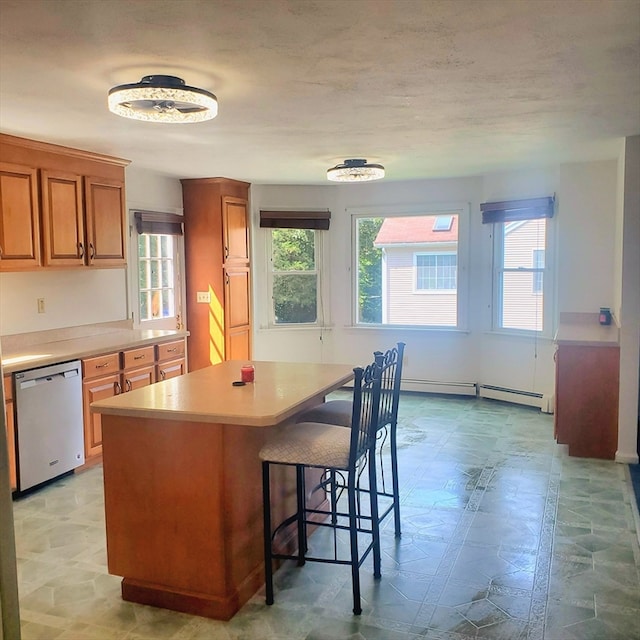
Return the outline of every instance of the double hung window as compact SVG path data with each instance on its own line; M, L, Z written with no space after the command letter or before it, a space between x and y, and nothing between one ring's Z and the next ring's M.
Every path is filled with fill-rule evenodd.
M318 264L320 233L314 229L279 228L271 230L271 263L272 321L275 325L298 324L314 324L318 322L319 297L320 288Z
M529 201L514 201L507 203L488 203L483 206L483 222L492 222L494 231L493 328L501 331L549 333L551 325L551 307L553 279L548 250L553 226L550 219L553 214L553 198L540 198ZM491 215L485 215L491 206L504 208L494 208Z

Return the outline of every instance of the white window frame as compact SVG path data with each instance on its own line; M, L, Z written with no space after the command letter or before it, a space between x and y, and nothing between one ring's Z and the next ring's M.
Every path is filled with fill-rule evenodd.
M468 331L469 295L469 245L470 203L456 201L454 202L426 203L407 205L384 205L365 207L346 208L346 212L351 218L351 306L352 326L356 328L392 330L406 328L424 331L441 331L445 332ZM457 272L457 321L455 326L399 324L386 324L383 311L383 324L367 324L358 322L358 267L357 222L359 218L386 217L429 216L447 215L445 214L458 214L458 224L457 253L458 257ZM382 296L387 295L383 289Z
M426 295L457 294L457 270L458 268L457 251L416 251L413 255L414 274L413 281L414 286L413 288L415 293L419 295ZM419 256L433 256L456 256L456 287L448 289L446 288L420 288L418 285L418 273L419 265L417 264ZM437 279L437 270L436 272L436 281Z
M325 325L323 302L323 283L321 263L323 252L323 233L316 229L308 229L314 233L314 259L315 269L307 271L273 272L273 231L277 229L265 228L267 267L268 297L268 327L277 329L317 327ZM286 274L288 273L295 274L316 275L316 321L305 323L276 323L275 308L273 296L274 275Z
M140 309L140 296L139 279L140 261L138 251L139 234L134 225L130 225L130 251L129 270L130 312L135 326L141 329L156 330L184 330L186 320L184 312L183 293L186 289L184 275L184 240L182 235L173 235L174 295L174 316L145 320L141 320Z
M543 269L532 268L506 269L506 271L513 271L537 273L543 273L543 291L531 295L542 296L542 330L504 327L501 326L502 308L502 273L505 271L503 253L505 226L510 223L500 222L492 223L493 249L492 300L492 332L497 333L511 335L532 336L552 339L554 330L555 289L556 283L555 264L553 258L555 254L555 242L556 228L555 217L551 218L545 218L545 242L544 253L545 257Z

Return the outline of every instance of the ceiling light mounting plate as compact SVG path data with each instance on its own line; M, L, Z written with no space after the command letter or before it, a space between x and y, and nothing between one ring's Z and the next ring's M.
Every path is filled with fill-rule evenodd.
M140 82L116 86L109 91L108 104L110 111L123 117L151 122L180 123L200 122L216 117L218 108L217 99L215 95L203 89L187 86L184 80L176 76L162 75L149 75L143 77Z
M385 170L382 165L373 163L368 163L366 159L346 159L343 164L339 164L327 170L327 179L331 181L342 182L357 182L377 180L383 178L385 174Z

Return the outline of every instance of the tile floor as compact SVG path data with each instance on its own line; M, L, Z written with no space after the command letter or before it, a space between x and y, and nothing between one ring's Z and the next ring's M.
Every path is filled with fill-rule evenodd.
M123 602L119 596L119 579L106 573L101 468L70 477L14 503L23 639L62 640L242 640L413 640L419 638L450 640L640 640L640 557L626 466L608 462L571 458L553 440L553 418L536 410L487 400L402 394L399 432L403 536L396 541L389 518L383 530L383 580L373 582L369 559L362 568L364 610L361 617L352 616L349 568L330 565L283 566L276 574L276 604L266 608L259 593L228 623Z

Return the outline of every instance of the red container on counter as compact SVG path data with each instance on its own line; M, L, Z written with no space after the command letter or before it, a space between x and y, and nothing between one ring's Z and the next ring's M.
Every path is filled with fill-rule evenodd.
M246 364L241 367L241 378L242 382L254 382L255 371L254 366L250 364Z

